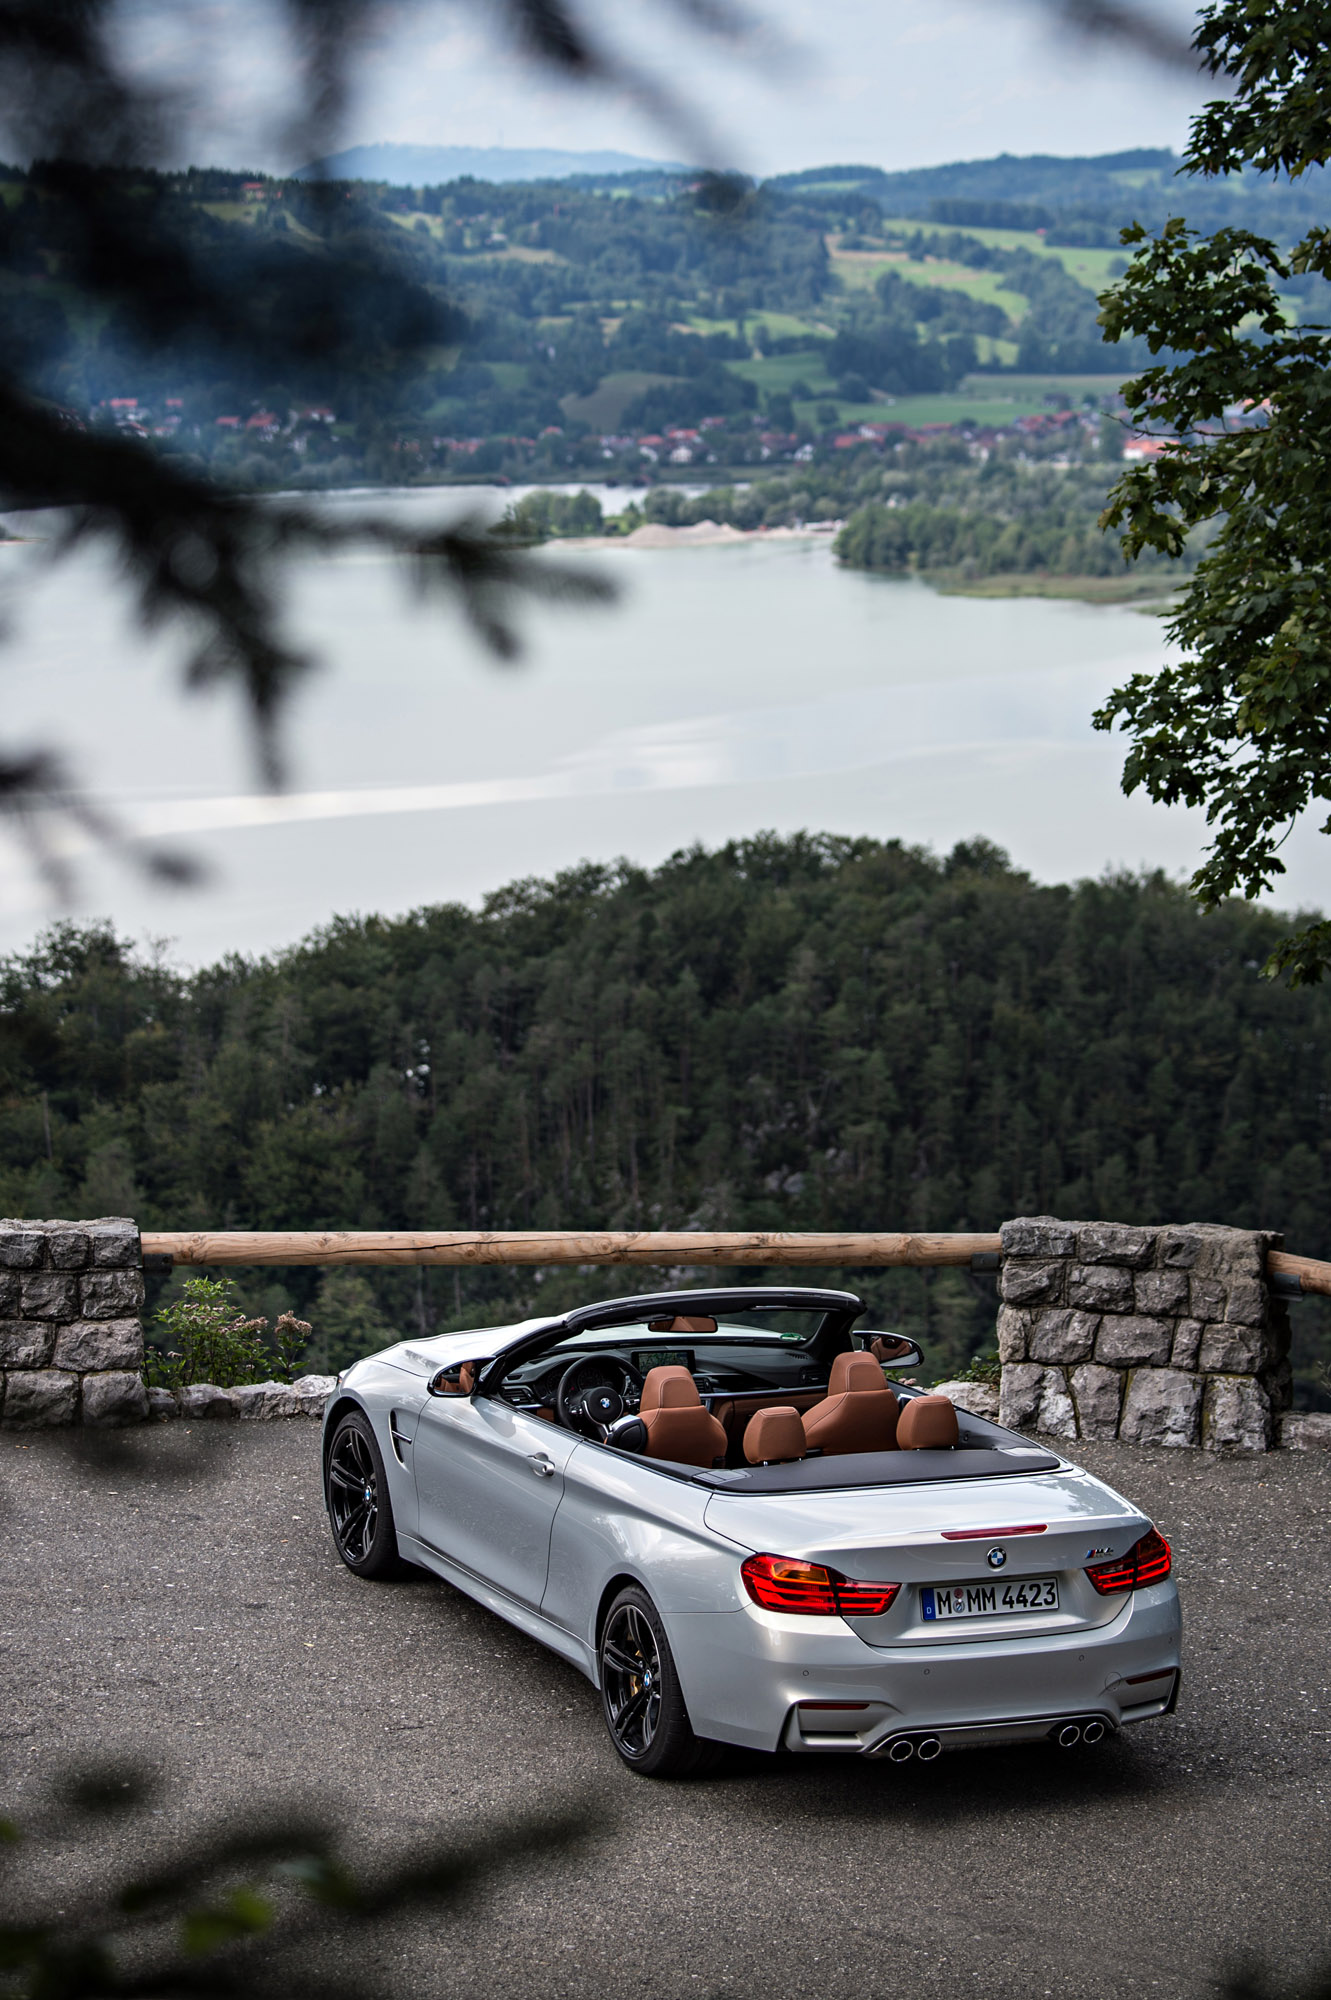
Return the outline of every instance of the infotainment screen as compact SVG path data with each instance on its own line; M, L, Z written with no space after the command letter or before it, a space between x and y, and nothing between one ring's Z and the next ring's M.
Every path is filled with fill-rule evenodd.
M634 1355L635 1364L639 1371L644 1374L654 1367L663 1366L681 1366L693 1372L694 1358L691 1350L675 1350L661 1349L655 1350L636 1351Z

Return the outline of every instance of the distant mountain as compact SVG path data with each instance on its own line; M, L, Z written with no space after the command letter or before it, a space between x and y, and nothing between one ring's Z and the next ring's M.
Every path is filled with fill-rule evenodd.
M619 175L627 173L683 171L681 165L614 151L575 152L556 149L485 148L385 143L351 147L299 170L297 178L311 178L320 174L336 179L382 182L400 186L438 185L466 176L493 183Z

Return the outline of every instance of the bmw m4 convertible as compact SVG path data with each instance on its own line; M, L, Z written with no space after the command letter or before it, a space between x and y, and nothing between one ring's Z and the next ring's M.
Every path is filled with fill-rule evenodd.
M1180 1614L1168 1543L1136 1507L1064 1458L889 1375L923 1359L911 1341L855 1329L865 1306L845 1291L758 1287L641 1295L496 1329L405 1342L351 1366L328 1401L324 1431L325 1500L339 1556L360 1577L384 1578L414 1566L434 1573L576 1664L599 1690L609 1736L625 1764L643 1775L681 1776L706 1768L725 1744L802 1754L849 1754L904 1762L983 1743L1050 1740L1069 1748L1174 1710L1180 1681Z

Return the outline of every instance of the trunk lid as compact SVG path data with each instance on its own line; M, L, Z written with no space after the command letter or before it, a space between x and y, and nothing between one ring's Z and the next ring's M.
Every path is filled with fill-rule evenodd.
M1091 1475L1072 1468L1023 1478L763 1495L714 1494L706 1509L706 1525L747 1549L824 1564L855 1580L898 1582L903 1588L882 1617L847 1620L870 1645L948 1644L1067 1631L1109 1623L1125 1609L1127 1593L1101 1596L1085 1575L1086 1565L1125 1553L1150 1525L1146 1517ZM936 1614L926 1593L962 1586L993 1589L997 1603L982 1615L944 1619ZM1058 1586L1058 1610L1002 1610L1002 1588L1037 1578L1054 1578Z

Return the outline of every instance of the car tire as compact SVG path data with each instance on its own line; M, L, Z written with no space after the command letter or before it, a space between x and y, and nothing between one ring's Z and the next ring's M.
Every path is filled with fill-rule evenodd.
M389 1580L412 1575L414 1567L400 1557L383 1460L369 1419L359 1411L351 1411L336 1425L325 1463L325 1500L332 1536L339 1557L354 1574L368 1580Z
M681 1778L699 1775L715 1766L724 1746L699 1737L692 1730L669 1644L659 1614L649 1596L637 1586L628 1586L615 1597L604 1619L598 1653L603 1715L611 1741L624 1763L638 1775L662 1778Z

